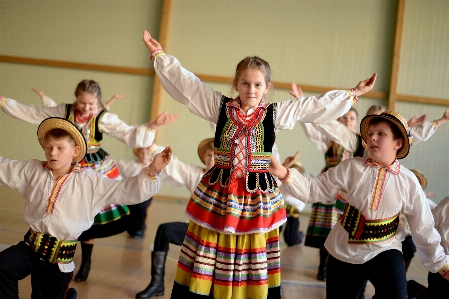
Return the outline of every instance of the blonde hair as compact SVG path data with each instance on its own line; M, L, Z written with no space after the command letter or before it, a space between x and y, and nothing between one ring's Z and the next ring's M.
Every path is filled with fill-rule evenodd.
M76 97L77 98L80 94L84 93L88 93L96 96L98 100L97 104L104 110L107 110L101 99L102 99L102 94L101 89L99 85L96 81L92 80L85 79L78 83L74 93Z

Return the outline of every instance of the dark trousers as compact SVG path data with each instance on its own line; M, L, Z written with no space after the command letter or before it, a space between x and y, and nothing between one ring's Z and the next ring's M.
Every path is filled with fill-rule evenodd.
M427 298L430 299L440 298L444 298L447 293L449 289L449 281L442 277L441 274L437 273L433 273L429 272L428 277L428 283Z
M57 264L48 263L40 260L38 256L26 243L22 241L17 244L10 247L0 252L0 298L5 299L15 299L19 298L18 281L23 279L29 275L31 275L32 292L31 299L63 299L67 290L72 277L73 272L67 273L61 272ZM25 293L22 297L28 297Z
M145 228L145 223L147 216L147 210L151 203L152 199L151 197L150 199L135 205L128 205L129 211L130 209L130 214L128 220L128 224L127 231L131 236L135 235L137 231L144 230Z
M349 299L357 299L364 288L365 280L370 280L375 289L375 295L373 299L379 298L386 299L407 299L407 283L402 252L392 249L379 254L371 260L363 264L350 264L339 260L330 255L328 260L327 269L326 285L327 299L338 299L342 298Z
M279 233L281 234L282 231L284 231L283 235L285 241L288 246L293 246L302 243L302 239L299 231L300 223L299 218L293 217L287 217L287 220L285 224L280 227Z
M127 205L130 211L130 215L125 215L118 219L104 224L95 224L81 234L78 239L80 241L87 241L92 239L110 237L121 233L127 231L132 235L135 233L138 227L142 227L145 223L146 218L147 214L147 209L151 202L152 198L139 204L133 205Z
M188 228L188 223L184 222L170 222L168 223L164 223L158 226L157 233L154 242L154 247L153 252L161 251L168 252L169 248L169 244L182 245Z

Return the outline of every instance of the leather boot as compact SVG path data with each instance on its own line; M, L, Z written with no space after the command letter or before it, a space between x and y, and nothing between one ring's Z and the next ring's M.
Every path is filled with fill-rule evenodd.
M328 257L328 253L327 250L323 249L320 249L320 263L318 268L317 279L323 281L327 280L326 279L326 266Z
M80 268L75 277L75 281L79 282L84 281L86 281L88 277L91 265L91 256L93 248L93 244L90 244L81 242L82 256L82 260Z
M136 299L146 299L150 298L154 296L164 296L164 282L165 268L165 264L167 253L163 251L159 251L157 252L152 252L151 281L149 285L142 291L136 294Z
M75 288L69 288L66 293L65 298L66 299L76 299L77 297L77 292Z

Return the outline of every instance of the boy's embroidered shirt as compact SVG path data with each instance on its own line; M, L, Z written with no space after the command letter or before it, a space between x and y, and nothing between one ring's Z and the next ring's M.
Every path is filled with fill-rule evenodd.
M115 138L124 143L130 148L147 147L153 143L155 135L155 131L151 129L145 124L135 127L131 125L128 125L118 118L119 117L115 114L107 112L101 117L99 124L99 129L108 135ZM65 118L66 108L66 104L62 103L54 107L41 107L33 105L25 105L8 98L1 108L5 113L13 117L24 121L30 123L38 125L45 119L49 117L58 117Z
M118 181L112 180L94 171L77 169L55 181L50 170L44 166L44 162L36 160L24 161L11 160L0 157L0 184L17 190L25 200L24 220L34 231L46 233L63 240L76 240L81 233L89 228L93 223L95 215L105 206L112 204L136 204L153 196L160 189L160 181L149 178L145 168L135 177L125 180Z
M337 195L339 191L345 200L361 212L367 220L377 220L388 219L399 213L404 214L410 226L414 241L425 267L432 272L437 272L449 263L449 257L444 255L443 249L440 245L440 236L434 228L433 218L425 195L415 175L396 160L386 169L382 169L370 159L358 157L346 160L316 177L300 174L292 168L290 172L291 178L281 185L280 190L308 203L329 201ZM405 236L405 232L399 229L397 234L389 240L364 244L348 244L348 233L341 224L337 223L326 240L325 247L335 258L348 263L360 264L370 260L381 252L390 249L395 249L402 251L402 242Z

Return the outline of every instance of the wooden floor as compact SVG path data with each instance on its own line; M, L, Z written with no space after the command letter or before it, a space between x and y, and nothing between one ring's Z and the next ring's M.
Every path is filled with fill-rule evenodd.
M87 282L72 282L71 286L78 290L78 298L87 299L135 298L135 294L146 287L150 280L151 250L157 227L160 223L186 220L184 213L185 203L160 200L154 200L148 211L147 228L145 236L141 239L136 240L128 237L126 233L103 239L97 239L94 246L91 271ZM325 283L315 279L319 259L317 249L299 245L289 248L282 239L281 246L281 264L282 284L285 298L295 298L310 299L325 298ZM28 227L23 221L23 200L18 193L4 187L0 187L0 250L23 239ZM169 298L173 282L180 246L171 245L166 264L165 296L156 298ZM424 285L427 285L427 272L420 262L419 258L415 256L408 272L408 279L413 279ZM31 293L30 276L19 283L20 293L20 298L29 298ZM301 220L301 230L306 230L308 219L308 215L302 215ZM374 291L372 285L368 285L366 293L366 299L372 298ZM74 259L76 266L80 265L81 251L79 246Z

